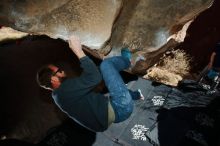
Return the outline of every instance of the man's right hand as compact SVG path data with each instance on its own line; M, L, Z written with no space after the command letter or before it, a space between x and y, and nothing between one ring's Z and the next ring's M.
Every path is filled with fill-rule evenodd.
M73 35L71 36L70 36L68 41L69 45L69 46L71 49L76 55L79 59L85 56L86 56L82 49L82 46L80 41L79 38Z

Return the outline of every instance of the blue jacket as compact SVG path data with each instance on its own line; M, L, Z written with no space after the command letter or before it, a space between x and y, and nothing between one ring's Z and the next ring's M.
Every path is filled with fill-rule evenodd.
M101 82L102 78L102 77L98 69L91 59L86 56L80 59L81 67L83 71L79 77L71 78L66 79L61 85L59 88L53 91L52 96L57 106L71 118L78 123L83 126L95 132L102 131L106 130L108 126L108 98L101 94L93 91L94 87Z

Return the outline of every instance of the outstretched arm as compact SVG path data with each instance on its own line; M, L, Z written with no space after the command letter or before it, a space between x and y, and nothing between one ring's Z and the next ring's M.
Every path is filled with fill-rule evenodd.
M76 55L79 59L81 64L80 66L82 67L83 71L79 78L80 82L83 82L85 86L85 88L89 87L93 87L100 83L102 79L102 77L97 67L93 61L87 56L85 54L82 49L82 46L79 39L75 36L71 36L69 40L69 46L71 49Z
M73 35L71 36L70 37L70 38L68 42L69 44L70 49L74 52L79 59L84 58L82 57L86 56L82 49L82 46L80 41L79 38Z

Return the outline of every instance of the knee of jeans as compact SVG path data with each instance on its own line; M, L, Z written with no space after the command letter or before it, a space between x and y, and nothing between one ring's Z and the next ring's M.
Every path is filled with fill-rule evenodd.
M133 111L134 106L133 103L130 103L127 108L127 112L129 116Z
M123 90L122 88L120 95L121 93L121 98L120 96L121 100L121 104L127 106L131 105L133 102L132 98L129 92L130 91L123 91ZM119 93L118 92L118 94L119 94Z
M134 104L130 94L128 91L126 95L125 93L125 97L127 98L123 98L126 100L121 100L121 104L123 105L126 110L127 113L130 114L131 114L133 110L133 105L134 107L133 103Z
M127 95L127 99L130 100L129 105L128 103L129 111L131 114L133 112L134 102L132 99L131 95L128 90ZM129 97L128 98L128 96L129 96Z
M127 106L121 107L116 107L118 106L114 107L113 105L113 108L115 112L116 120L115 118L115 123L118 123L124 121L129 118L133 111L133 104L128 104Z
M131 103L127 105L128 106L124 108L124 115L120 118L123 118L120 120L124 120L123 121L129 118L133 111L134 106L133 103Z

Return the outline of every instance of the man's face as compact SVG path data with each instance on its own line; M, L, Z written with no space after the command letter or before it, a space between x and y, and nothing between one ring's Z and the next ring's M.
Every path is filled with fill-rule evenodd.
M54 65L49 65L48 68L50 68L52 70L53 74L54 75L51 75L57 77L61 82L65 77L66 79L66 75L65 72L61 69Z

